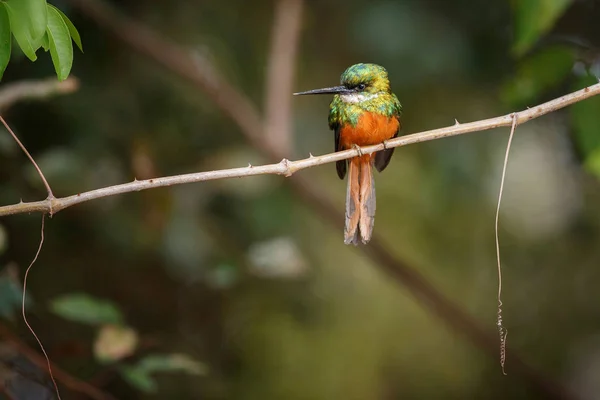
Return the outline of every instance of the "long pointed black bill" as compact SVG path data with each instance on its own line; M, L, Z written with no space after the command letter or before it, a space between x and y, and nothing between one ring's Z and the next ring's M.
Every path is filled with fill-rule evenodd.
M317 89L301 92L293 93L295 95L303 95L324 94L337 94L344 93L352 91L350 90L344 86L337 86L335 87L331 87L327 88Z

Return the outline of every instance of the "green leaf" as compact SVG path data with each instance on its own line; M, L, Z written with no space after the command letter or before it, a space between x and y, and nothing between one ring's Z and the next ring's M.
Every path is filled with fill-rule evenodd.
M518 55L522 55L532 47L542 35L550 31L554 23L563 13L572 2L574 0L512 0L515 25L515 42L513 46L513 51Z
M67 26L61 16L55 8L48 6L48 21L47 30L49 41L51 57L59 80L64 80L69 76L73 61L73 49L70 35Z
M14 8L12 4L7 1L3 3L8 14L11 29L17 43L25 55L32 61L36 61L37 57L35 53L39 46L36 46L34 39L33 39L27 26L27 15L18 11L18 8Z
M586 169L600 178L600 97L595 96L572 105L570 109L570 114L573 126L576 145L583 157ZM577 89L597 83L596 77L587 76L580 79L577 83Z
M47 24L47 9L46 0L6 0L5 3L9 5L19 17L23 26L27 31L33 43L40 41L45 32ZM16 25L12 25L14 31Z
M3 3L0 2L0 81L1 79L10 59L11 51L11 28L8 13Z
M167 372L180 371L188 373L192 375L202 375L206 373L207 369L205 365L184 354L171 354L161 355L159 354L149 355L138 362L137 367L148 373L155 372Z
M124 380L126 380L129 384L142 391L148 393L152 393L157 391L157 385L155 381L148 372L138 367L132 366L124 366L119 369L119 371Z
M47 32L43 37L42 39L42 43L41 44L44 49L46 52L49 51L50 47L49 40Z
M537 98L541 94L546 90L556 87L559 82L571 71L575 61L575 57L572 50L563 46L548 47L523 59L519 64L515 76L510 78L502 87L501 96L502 100L514 107L520 107L532 104Z
M62 11L51 5L48 5L51 7L55 9L60 14L68 29L71 36L71 37L76 44L82 53L83 49L81 39L78 31L72 22Z
M94 325L110 324L119 325L123 323L123 318L119 309L111 302L95 298L86 294L80 293L65 295L53 300L50 305L51 310L58 315L66 319L87 324Z

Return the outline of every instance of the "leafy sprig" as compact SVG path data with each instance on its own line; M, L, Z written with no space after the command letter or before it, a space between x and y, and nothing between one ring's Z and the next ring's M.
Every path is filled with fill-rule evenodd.
M72 40L83 53L80 35L70 19L62 12L44 0L0 0L0 80L10 60L12 48L12 36L23 53L32 61L37 61L37 52L40 48L49 51L59 80L64 80L69 76L73 61L73 51Z

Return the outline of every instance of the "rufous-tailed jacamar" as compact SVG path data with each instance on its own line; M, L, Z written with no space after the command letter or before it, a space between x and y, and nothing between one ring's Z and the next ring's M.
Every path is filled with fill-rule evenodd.
M396 95L392 93L386 69L378 65L361 63L349 67L341 74L341 85L339 86L294 93L296 95L321 94L335 94L330 106L329 127L335 132L335 151L343 150L382 143L397 136L401 127L400 118L402 107ZM365 244L370 240L373 228L376 205L375 189L372 166L380 172L387 168L395 148L389 148L373 154L363 155L348 160L336 161L337 175L343 180L348 169L344 243L357 245L360 239Z

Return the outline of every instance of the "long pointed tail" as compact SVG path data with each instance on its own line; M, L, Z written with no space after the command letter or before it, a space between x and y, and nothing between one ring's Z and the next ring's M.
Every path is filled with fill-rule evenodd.
M351 159L349 166L346 205L346 213L344 239L344 243L358 245L360 240L366 244L371 238L374 222L376 203L375 188L371 158L371 154Z

